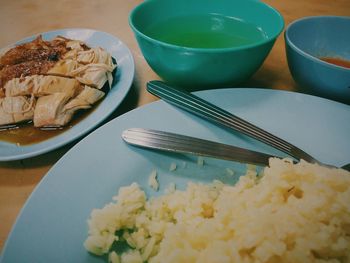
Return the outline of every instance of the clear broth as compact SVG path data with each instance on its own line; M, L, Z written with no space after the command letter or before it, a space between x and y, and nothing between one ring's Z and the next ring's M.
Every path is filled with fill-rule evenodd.
M172 18L162 23L158 23L147 28L144 33L153 38L170 44L194 48L222 48L237 47L251 44L263 41L267 36L262 30L255 25L235 18L214 14L208 14L204 15L182 16Z

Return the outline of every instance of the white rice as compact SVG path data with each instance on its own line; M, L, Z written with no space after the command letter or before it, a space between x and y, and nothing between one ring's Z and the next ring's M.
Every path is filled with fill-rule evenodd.
M231 168L226 168L225 170L227 175L230 176L234 176L234 170L230 169Z
M173 164L172 162L169 168L169 172L170 170L171 172L176 170L177 168L177 164L173 162Z
M204 158L200 156L199 156L197 160L197 165L201 167L205 166L204 165Z
M153 189L153 190L158 191L159 187L159 183L157 179L157 171L155 170L153 170L150 175L148 181L149 186Z
M217 180L208 185L189 182L186 191L177 190L159 197L147 200L145 194L136 183L120 189L113 202L100 209L94 209L88 222L89 228L89 235L84 245L88 251L97 255L109 254L109 262L170 262L269 262L350 262L350 173L341 169L331 169L304 162L294 165L289 160L271 159L269 167L264 170L263 176L259 177L251 170L244 176L240 177L239 182L234 186L225 185ZM126 242L131 249L126 252L111 252L111 245L116 242Z

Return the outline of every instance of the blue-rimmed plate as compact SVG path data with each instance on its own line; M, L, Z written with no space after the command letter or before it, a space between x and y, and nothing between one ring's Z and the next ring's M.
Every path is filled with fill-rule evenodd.
M93 208L99 208L110 202L120 187L137 181L150 196L160 194L173 181L180 189L188 180L206 182L217 179L233 183L234 179L226 175L227 168L235 170L237 176L243 172L244 165L236 163L211 159L206 159L203 167L197 165L195 157L151 151L129 146L122 141L121 134L125 129L136 127L159 129L226 143L273 154L280 154L271 148L240 134L221 128L178 109L159 101L126 113L101 127L83 139L64 156L57 163L42 180L29 199L20 214L3 250L1 263L18 262L70 262L81 263L103 262L102 259L92 256L84 249L83 244L87 236L87 220ZM259 89L225 89L198 92L198 95L292 143L324 162L340 166L350 161L350 106L321 98L291 92ZM152 170L157 169L160 186L160 192L153 192L147 182ZM175 162L177 166L176 171L169 171L170 165Z
M88 29L64 29L62 30L52 31L41 34L45 40L49 40L59 35L72 39L81 40L91 47L100 46L109 52L117 61L118 67L114 77L114 83L107 95L89 115L71 128L60 134L50 139L38 143L21 146L11 143L0 141L0 161L17 160L35 156L48 152L64 145L86 134L103 121L118 107L127 94L132 84L135 68L132 54L128 48L121 40L114 36L104 32ZM19 44L33 40L37 35L21 40L15 44Z

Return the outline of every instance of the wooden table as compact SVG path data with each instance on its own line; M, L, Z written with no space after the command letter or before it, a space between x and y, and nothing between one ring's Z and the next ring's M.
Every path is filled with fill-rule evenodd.
M109 120L125 112L156 100L157 99L146 92L145 85L147 81L159 78L149 67L143 57L134 38L133 34L128 24L128 15L134 6L142 2L141 0L103 0L99 1L89 0L76 0L72 1L58 0L53 1L37 0L0 0L0 48L25 37L42 32L65 28L89 28L104 31L117 36L130 48L133 54L136 66L136 75L130 92L122 104L112 115ZM46 173L75 143L72 143L64 147L44 155L24 160L0 163L0 252L3 247L10 230L26 200ZM286 61L283 34L281 34L267 59L261 68L252 78L240 86L263 87L296 91L298 88L291 77ZM342 0L331 1L326 0L264 0L281 12L287 26L291 21L305 16L320 15L341 15L350 16L350 0Z

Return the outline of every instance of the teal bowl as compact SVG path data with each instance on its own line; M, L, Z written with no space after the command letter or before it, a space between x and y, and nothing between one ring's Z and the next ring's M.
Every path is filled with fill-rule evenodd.
M236 85L246 80L257 71L264 61L284 27L284 22L280 13L271 7L260 1L254 0L222 0L218 1L208 0L146 0L132 10L129 16L129 22L142 53L150 67L165 81L174 85L193 89L212 88Z
M286 52L288 64L291 74L298 85L301 92L323 97L345 103L350 105L350 30L350 17L336 16L315 16L311 17L305 17L289 24L285 32L285 38ZM347 61L347 67L341 66L336 64L330 63L325 58L341 59L343 61Z

